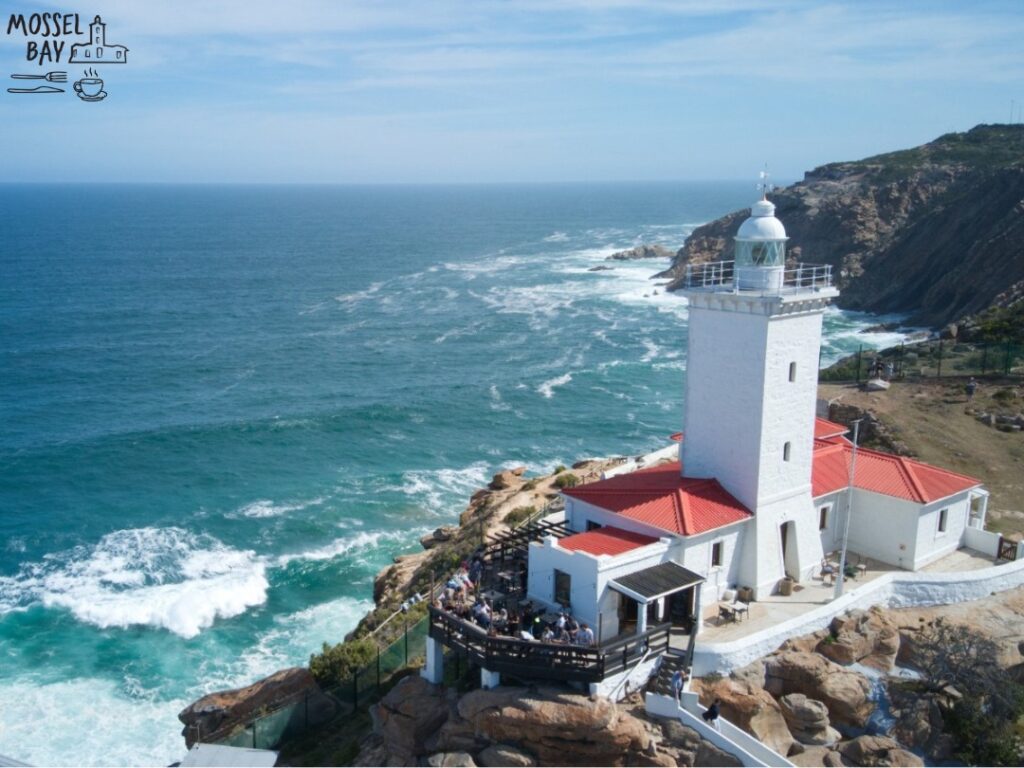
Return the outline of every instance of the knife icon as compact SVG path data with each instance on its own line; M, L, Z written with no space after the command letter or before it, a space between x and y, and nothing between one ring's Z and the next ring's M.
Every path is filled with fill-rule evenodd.
M44 93L61 93L65 92L64 89L58 88L51 86L40 86L33 88L8 88L6 92L15 94Z

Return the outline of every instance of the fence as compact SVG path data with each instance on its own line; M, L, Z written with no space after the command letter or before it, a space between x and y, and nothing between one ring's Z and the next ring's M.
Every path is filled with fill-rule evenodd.
M983 377L987 376L1024 377L1024 344L1009 342L973 342L969 343L940 339L904 344L881 351L860 349L840 365L822 372L822 379L836 381L844 380L861 382L879 376L896 379Z
M425 616L414 624L405 627L402 635L385 648L378 648L375 660L368 665L355 671L350 679L317 692L307 694L270 711L261 713L240 727L236 726L228 733L198 734L201 741L223 745L264 749L274 749L284 742L302 735L312 726L320 725L338 714L345 714L376 699L396 672L408 666L410 661L422 656L429 625L428 618Z

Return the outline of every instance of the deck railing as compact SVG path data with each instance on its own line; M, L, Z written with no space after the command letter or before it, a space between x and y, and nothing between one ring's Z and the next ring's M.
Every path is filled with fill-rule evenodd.
M832 284L832 265L808 264L801 263L783 270L780 286L776 288L748 291L739 287L736 277L736 262L731 260L687 265L684 280L684 287L688 289L721 292L745 292L779 294L791 293L807 290L829 288Z
M598 647L571 645L488 636L480 627L435 607L431 607L429 635L434 640L469 657L475 663L488 670L527 679L542 679L585 682L598 682L625 669L648 652L655 654L665 653L669 645L669 624L658 625L644 634L626 637Z

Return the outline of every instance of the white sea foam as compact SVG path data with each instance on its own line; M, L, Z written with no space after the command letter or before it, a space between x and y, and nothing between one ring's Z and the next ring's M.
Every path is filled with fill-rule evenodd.
M241 516L251 518L266 518L282 516L290 512L303 510L309 507L322 505L326 499L322 496L310 500L301 502L276 504L271 500L257 500L244 506L232 513L228 513L227 517L236 517Z
M446 468L437 470L407 470L402 476L402 484L393 490L397 490L412 498L427 511L433 512L441 516L449 517L462 509L471 493L488 483L490 464L481 461L459 469Z
M190 639L217 619L235 616L265 601L268 585L263 562L252 552L232 549L211 536L197 536L179 528L148 528L119 530L107 535L93 548L81 546L62 554L48 556L40 563L25 565L19 575L0 584L0 598L7 607L22 607L37 602L49 607L66 609L81 621L105 628L139 625L162 628Z
M503 400L501 393L497 385L492 384L489 389L491 400L490 406L491 410L501 412L512 410L512 406Z
M572 381L573 377L572 373L567 373L560 376L545 381L538 386L536 391L546 398L553 398L555 387L563 386Z
M397 542L405 539L408 535L408 531L379 531L361 531L353 535L337 539L325 545L301 552L281 555L274 560L274 564L278 567L285 567L296 561L319 561L332 560L340 556L363 553L376 548L387 542Z
M546 242L566 242L569 238L567 233L561 231L557 231L546 237L542 239Z

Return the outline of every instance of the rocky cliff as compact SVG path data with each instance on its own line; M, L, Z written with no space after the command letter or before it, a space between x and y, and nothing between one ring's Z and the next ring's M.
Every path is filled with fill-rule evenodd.
M1006 306L1024 295L1024 125L980 125L967 132L948 134L922 146L856 161L827 164L806 174L804 180L770 195L789 236L790 260L833 265L842 294L838 302L841 307L868 311L910 313L912 323L936 327L995 305ZM675 257L672 267L657 277L671 277L670 291L678 288L686 265L732 258L732 237L749 211L745 208L696 229Z

